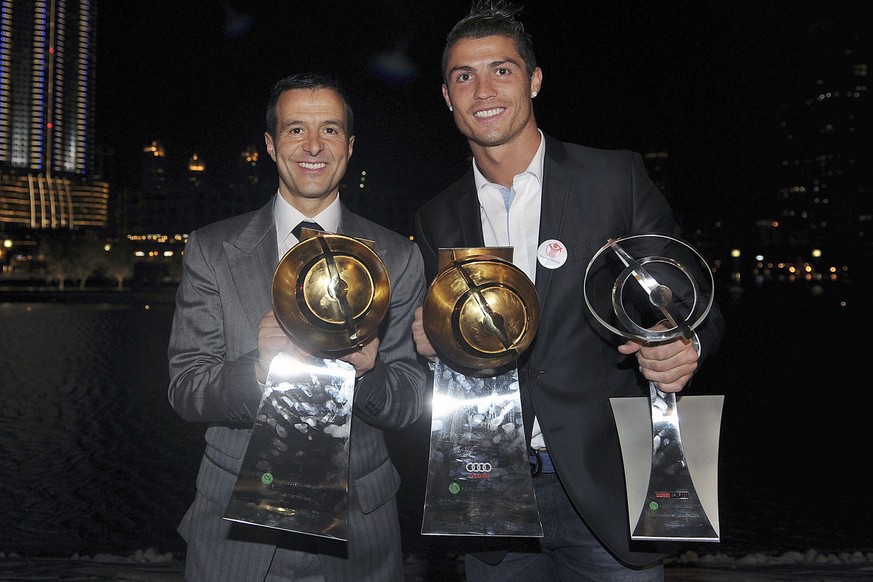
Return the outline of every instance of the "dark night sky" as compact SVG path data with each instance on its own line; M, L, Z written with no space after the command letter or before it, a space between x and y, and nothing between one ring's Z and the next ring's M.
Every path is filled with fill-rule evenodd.
M236 155L251 143L263 150L264 105L273 82L287 74L305 69L336 72L349 88L356 114L356 158L379 170L385 179L429 197L465 169L466 144L457 133L440 94L439 59L447 31L470 8L469 0L426 2L387 0L324 2L272 1L104 0L99 5L97 83L97 139L115 150L117 170L138 171L141 147L155 137L163 142L170 157L184 162L192 151L199 152L210 169L234 163ZM779 106L790 98L804 70L800 52L807 26L818 19L852 15L831 3L810 10L787 0L685 1L554 0L526 2L521 16L533 38L545 82L534 106L541 128L559 138L598 147L646 150L667 147L682 192L698 201L760 195L761 177L772 165L770 140Z

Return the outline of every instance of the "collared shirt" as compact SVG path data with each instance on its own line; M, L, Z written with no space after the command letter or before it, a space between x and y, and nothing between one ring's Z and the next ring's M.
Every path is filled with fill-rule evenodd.
M485 246L513 246L513 264L523 271L535 283L536 264L541 206L543 168L545 143L540 130L541 142L527 169L513 178L512 188L508 191L500 185L488 182L479 170L474 159L473 164L474 178L478 194L483 232L483 238Z
M488 182L479 170L474 159L473 164L474 178L478 194L483 232L483 241L486 246L513 246L513 264L526 273L533 283L536 279L536 268L541 206L545 141L540 130L540 144L527 169L513 178L512 188L508 189L496 184ZM535 416L533 423L531 446L535 448L541 448L545 446L538 421Z
M307 217L285 200L280 193L276 195L274 206L274 218L276 226L278 249L278 256L280 260L298 241L290 231L302 221L312 221L317 223L323 228L325 232L336 233L339 225L341 210L339 195L327 208L314 217Z

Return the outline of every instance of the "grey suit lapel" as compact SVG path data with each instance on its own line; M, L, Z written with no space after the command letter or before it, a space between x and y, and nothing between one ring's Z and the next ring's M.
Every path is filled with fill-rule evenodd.
M253 214L251 219L235 239L225 240L224 247L232 279L240 297L246 299L241 301L248 319L256 334L258 324L265 313L272 307L271 286L273 275L278 264L278 251L273 214L273 199Z

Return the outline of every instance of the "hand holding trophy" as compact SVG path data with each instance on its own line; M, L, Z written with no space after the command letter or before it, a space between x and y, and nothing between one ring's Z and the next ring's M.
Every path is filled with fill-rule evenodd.
M640 434L640 409L633 398L611 399L621 441L625 467L632 540L718 541L717 482L717 449L722 397L692 396L682 398L683 410L693 423L693 439L682 440L676 394L662 392L655 383L650 382L649 408L651 424L649 437ZM712 272L698 251L683 241L665 235L649 234L608 240L590 260L586 273L583 292L588 310L604 328L620 336L646 344L654 344L679 339L696 342L694 329L702 323L713 305L714 283ZM637 460L648 448L648 476ZM686 449L699 453L686 456Z
M349 444L356 370L340 358L367 343L376 334L389 306L390 284L386 268L368 243L348 236L303 229L300 242L285 254L274 274L272 286L273 309L280 326L290 338L312 356L301 359L282 352L271 361L266 386L239 477L224 515L225 519L347 541Z

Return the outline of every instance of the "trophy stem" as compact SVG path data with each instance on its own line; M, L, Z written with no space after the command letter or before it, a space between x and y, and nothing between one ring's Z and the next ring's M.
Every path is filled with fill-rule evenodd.
M650 394L652 429L652 461L647 495L637 524L631 539L673 539L689 541L718 541L719 537L712 525L701 502L690 473L681 439L678 410L675 393L663 393L654 383L650 382Z

